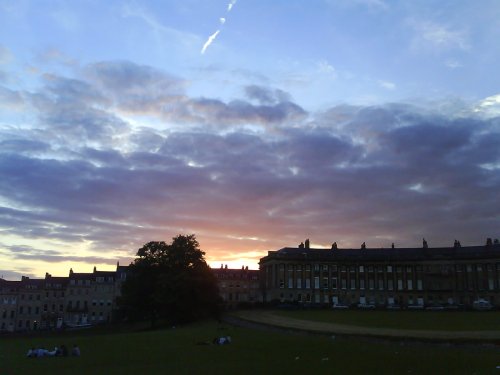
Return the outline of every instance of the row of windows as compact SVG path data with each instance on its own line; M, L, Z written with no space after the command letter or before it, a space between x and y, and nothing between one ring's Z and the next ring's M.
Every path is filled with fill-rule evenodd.
M375 272L380 273L384 272L391 273L393 272L400 273L424 272L429 273L440 273L444 274L455 271L456 272L493 272L495 269L500 272L500 263L494 264L446 264L438 265L434 264L430 265L399 265L395 266L391 265L367 265L348 266L344 265L340 266L336 264L329 265L325 264L308 264L304 265L300 264L287 266L288 270L292 270L298 272L304 271L308 272L312 271L316 273L321 272L355 272L357 271L361 273L366 272ZM279 268L280 271L284 271L285 265L280 263Z
M6 319L7 317L14 318L15 314L15 310L11 310L10 313L6 310L4 310L1 315L3 319Z
M88 286L91 285L91 280L88 279L84 280L79 280L71 279L70 281L70 285L77 285L81 286L84 285ZM110 276L111 277L96 277L95 280L97 283L110 282L114 282L114 277ZM122 277L123 280L126 277Z

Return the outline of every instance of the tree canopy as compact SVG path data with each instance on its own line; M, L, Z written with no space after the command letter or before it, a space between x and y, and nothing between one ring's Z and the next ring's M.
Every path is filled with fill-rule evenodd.
M209 316L217 316L219 312L219 296L216 279L206 262L204 258L205 253L199 249L199 244L194 235L179 235L174 237L171 244L163 242L150 242L146 244L137 251L137 257L129 267L126 280L122 287L122 294L119 300L120 311L131 320L149 319L153 325L158 320L163 320L173 324L190 321Z

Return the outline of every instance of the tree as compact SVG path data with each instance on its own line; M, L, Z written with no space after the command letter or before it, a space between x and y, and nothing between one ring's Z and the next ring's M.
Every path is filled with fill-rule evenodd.
M216 279L204 258L205 253L199 249L199 244L194 235L177 235L169 245L164 242L149 242L137 251L137 257L130 266L127 274L127 278L122 287L122 296L117 300L122 314L130 320L138 320L149 319L153 327L159 319L174 324L191 321L210 316L217 317L219 312L220 300Z

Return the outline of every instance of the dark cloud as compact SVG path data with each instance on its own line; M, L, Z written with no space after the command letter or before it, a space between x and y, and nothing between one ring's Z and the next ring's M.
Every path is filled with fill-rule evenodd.
M265 87L255 85L245 86L245 92L248 98L255 100L262 104L275 104L281 102L290 102L291 98L290 94L278 89L272 89Z
M6 88L7 87L0 86L0 108L17 110L21 108L24 104L24 100L20 92ZM0 74L0 80L2 78Z
M54 263L63 262L76 262L100 264L107 264L112 265L117 263L116 258L97 257L87 256L83 257L75 256L70 256L61 252L52 250L42 250L36 249L30 246L23 245L11 246L0 243L0 247L5 249L7 249L1 252L15 259L28 260L36 260Z
M296 104L291 102L282 102L272 105L254 105L245 101L237 100L227 103L214 99L201 98L192 100L186 104L185 109L192 119L219 125L244 124L252 124L267 125L278 124L287 122L292 123L303 119L307 115L306 111Z
M83 80L52 77L29 99L39 115L32 128L4 127L0 132L0 221L0 230L5 234L26 239L50 239L72 245L87 243L91 251L103 253L87 262L111 264L111 254L119 254L120 259L129 259L142 244L151 240L166 240L179 233L196 233L208 256L213 259L230 250L243 253L260 252L298 243L308 236L315 243L326 245L336 241L342 246L357 246L365 240L369 246L418 246L425 236L432 246L449 245L457 237L464 245L482 243L485 237L498 237L500 186L500 136L497 119L477 116L448 116L406 104L393 104L378 107L340 106L313 115L291 102L286 94L259 86L247 87L246 92L252 102L237 100L227 102L212 98L189 98L176 92L183 82L151 68L125 63L103 63L89 67ZM136 118L141 126L127 124L122 118L121 106L130 99L139 109L143 100L150 103L144 113L180 126L154 128ZM8 247L9 258L51 261L80 261L82 255L56 250L52 252L31 248ZM261 125L257 130L241 125Z

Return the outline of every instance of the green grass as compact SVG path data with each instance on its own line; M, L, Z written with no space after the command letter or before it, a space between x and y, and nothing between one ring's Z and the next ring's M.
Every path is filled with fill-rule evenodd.
M137 375L160 374L327 374L489 374L498 372L495 367L500 364L500 351L494 347L448 347L421 344L403 345L395 343L371 342L353 339L334 339L330 337L254 330L220 325L211 321L174 329L136 332L107 333L91 332L33 337L11 337L5 336L0 338L0 375L58 374L133 374ZM82 354L81 358L48 358L34 359L24 358L29 347L43 345L49 348L63 343L70 347L74 342L80 346ZM217 335L231 335L234 343L225 346L197 345L202 341L209 341Z
M352 310L296 310L292 311L278 310L275 314L293 318L365 327L395 328L400 329L423 330L464 331L500 330L500 312L496 311L486 311L482 312L466 311L387 311L370 310L368 311Z

